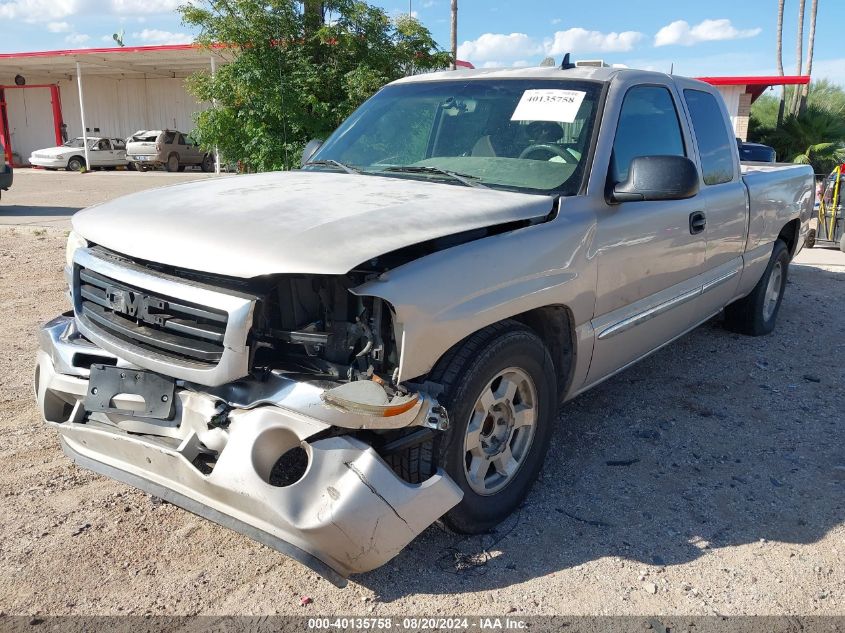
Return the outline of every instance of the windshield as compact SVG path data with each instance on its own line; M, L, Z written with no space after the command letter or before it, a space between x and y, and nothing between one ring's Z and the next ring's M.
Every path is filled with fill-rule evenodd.
M74 138L67 141L63 144L64 147L79 148L84 147L84 142L83 138L79 137L78 138Z
M534 80L472 80L468 81L422 82L388 86L371 98L343 123L311 159L319 165L311 168L336 168L339 163L355 171L409 178L429 178L462 184L475 183L482 186L536 193L572 195L578 193L586 166L601 84L595 82Z

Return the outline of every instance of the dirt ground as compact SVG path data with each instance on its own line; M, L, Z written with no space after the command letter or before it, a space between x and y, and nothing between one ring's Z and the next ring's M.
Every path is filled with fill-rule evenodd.
M15 170L13 187L3 193L0 202L0 225L15 226L48 227L69 230L71 214L85 207L110 200L121 195L182 182L211 178L216 176L191 168L183 173L170 173L163 171L152 171L143 173L124 171L95 171L84 174L73 172L25 168Z
M255 542L132 489L75 467L60 451L55 433L44 427L33 404L31 377L38 325L67 308L63 283L64 231L1 228L0 237L0 303L5 326L0 333L0 614L144 614L451 615L484 614L544 615L845 614L845 372L845 255L814 252L800 259L833 263L794 265L776 333L751 339L724 331L717 318L633 368L563 407L544 471L524 507L493 534L465 539L432 526L385 567L354 579L341 591L300 565ZM309 596L314 602L302 607L300 597Z

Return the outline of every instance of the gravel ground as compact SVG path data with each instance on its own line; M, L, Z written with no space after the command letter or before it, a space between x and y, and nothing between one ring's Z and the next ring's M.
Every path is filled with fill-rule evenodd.
M834 263L794 266L776 333L756 340L728 333L714 320L636 366L563 407L543 474L523 508L491 535L463 539L431 526L396 559L377 571L354 578L346 590L338 590L302 566L246 538L123 485L79 469L61 454L55 433L43 426L32 401L31 376L38 325L66 308L63 280L64 232L0 228L0 304L7 324L0 332L0 534L0 614L229 614L454 615L481 614L546 615L845 614L845 436L843 356L845 321L845 256L832 252L820 259ZM300 596L311 596L313 603L300 607ZM818 249L806 259L819 260Z

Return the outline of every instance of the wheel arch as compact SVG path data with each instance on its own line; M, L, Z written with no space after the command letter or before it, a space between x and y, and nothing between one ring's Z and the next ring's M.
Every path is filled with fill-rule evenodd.
M513 316L512 319L525 325L534 331L541 339L546 346L553 361L557 379L557 387L558 395L562 398L569 389L574 375L575 363L577 350L576 345L574 319L572 312L566 305L550 305L533 309Z
M777 237L777 239L784 241L787 246L791 258L795 256L799 242L800 229L801 225L800 220L796 218L790 221L782 227Z
M67 162L66 169L74 159L79 160L82 164L82 166L87 167L87 163L85 159L84 155L72 155L68 160Z

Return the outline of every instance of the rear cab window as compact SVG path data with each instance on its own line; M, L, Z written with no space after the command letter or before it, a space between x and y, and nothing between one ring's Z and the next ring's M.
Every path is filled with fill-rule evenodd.
M671 92L665 86L643 85L630 88L625 96L619 117L611 162L610 176L614 184L623 182L627 179L631 161L638 156L661 156L669 155L686 156L683 135L677 110Z
M706 185L713 185L731 182L735 175L734 156L736 141L728 132L721 108L713 95L702 90L686 89L682 92L691 116L693 132L699 149L703 179Z

